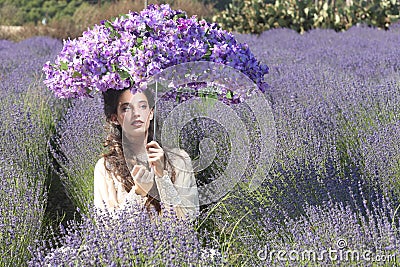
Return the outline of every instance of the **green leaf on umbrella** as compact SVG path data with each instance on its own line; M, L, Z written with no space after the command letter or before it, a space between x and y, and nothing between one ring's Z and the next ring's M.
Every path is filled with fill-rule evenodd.
M68 70L68 63L66 62L61 61L60 64L60 69L63 70Z
M120 76L121 79L124 80L130 77L130 75L127 71L123 70L118 70L118 72Z
M74 78L81 78L82 76L82 74L77 71L75 71L72 76Z

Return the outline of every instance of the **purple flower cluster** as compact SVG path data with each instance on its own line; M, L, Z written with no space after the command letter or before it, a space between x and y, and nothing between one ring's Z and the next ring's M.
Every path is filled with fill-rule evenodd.
M132 86L134 91L145 88L151 77L167 68L181 63L197 61L209 61L226 65L232 67L248 76L261 90L265 91L264 75L268 72L268 67L258 62L247 45L237 42L232 34L219 28L214 24L208 23L204 20L199 20L195 17L188 18L184 12L179 10L173 10L167 5L150 5L140 13L132 12L110 21L103 21L101 25L96 25L90 30L83 33L82 37L65 41L64 46L53 65L48 61L43 69L46 76L45 83L58 97L65 98L90 96L99 91L105 91L109 89L122 89ZM241 95L232 88L234 94L228 98L239 99Z
M179 220L172 211L166 211L161 215L150 214L135 202L131 202L126 208L115 213L101 212L91 209L91 215L83 217L81 223L72 222L65 228L61 229L62 237L47 241L41 246L30 249L33 256L28 266L63 266L72 264L81 266L202 266L212 264L213 259L204 259L196 231L191 223L187 221Z

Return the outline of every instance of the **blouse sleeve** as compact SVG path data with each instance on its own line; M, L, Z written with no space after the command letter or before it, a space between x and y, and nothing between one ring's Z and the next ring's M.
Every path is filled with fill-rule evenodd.
M94 173L94 206L102 210L106 210L112 211L118 207L117 197L116 196L116 192L114 188L113 181L111 177L109 177L108 173L105 168L104 161L103 157L99 159L95 166Z
M183 150L179 150L177 156L173 156L171 159L176 175L174 184L165 170L163 177L155 179L161 202L165 205L173 206L178 217L191 220L195 219L199 212L199 202L197 186L192 168L191 160L188 154Z

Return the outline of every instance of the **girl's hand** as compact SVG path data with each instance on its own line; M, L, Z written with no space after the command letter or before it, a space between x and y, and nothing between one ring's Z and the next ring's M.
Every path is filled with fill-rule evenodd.
M148 161L150 166L150 168L154 169L154 173L159 177L162 177L164 172L164 151L156 141L150 141L146 146L147 153L148 157Z
M154 183L154 175L153 171L149 172L145 166L139 165L135 165L131 172L135 184L134 187L135 193L142 196L146 196L152 187Z

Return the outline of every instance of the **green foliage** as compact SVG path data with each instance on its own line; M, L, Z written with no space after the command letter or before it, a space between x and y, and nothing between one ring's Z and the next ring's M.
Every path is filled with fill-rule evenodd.
M0 25L22 25L24 22L24 14L15 4L11 3L3 3L5 4L0 4L1 9L0 10Z
M205 4L213 4L215 8L221 11L225 9L226 9L226 7L233 1L231 0L203 0L202 2Z
M360 23L387 29L390 23L399 19L400 0L367 1L319 0L290 0L286 1L258 0L197 0L197 2L206 5L213 5L217 9L222 11L214 16L213 20L227 30L245 33L259 33L272 28L286 27L301 32L316 28L331 28L337 31L346 30L355 24ZM29 23L39 24L44 19L49 20L64 20L68 18L72 19L81 6L90 6L96 8L101 8L97 1L73 0L66 1L50 0L0 0L0 25L23 25ZM99 3L109 5L111 1L104 0ZM171 4L175 1L163 1Z
M0 25L7 25L20 26L28 23L39 24L45 19L46 23L50 21L62 21L74 18L74 14L82 8L83 10L92 9L98 12L107 14L119 7L126 7L125 11L142 9L144 6L144 0L119 1L111 0L66 0L62 1L58 0L0 0ZM208 1L205 3L199 0L183 0L178 1L172 0L163 0L153 1L149 0L147 4L162 3L167 3L176 8L177 7L186 11L191 15L195 13L202 17L214 10L211 7L213 1ZM84 14L89 17L94 15L90 13ZM105 17L101 19L107 19L110 17ZM86 30L87 25L84 26Z
M28 23L32 23L36 24L41 21L45 18L48 20L54 18L60 18L66 16L72 16L77 8L85 1L83 0L72 0L68 1L48 0L0 0L0 24L7 25L22 25Z
M213 20L226 30L244 33L259 33L272 28L289 28L301 33L316 28L326 28L338 31L346 30L357 23L361 23L380 28L388 28L391 23L399 19L400 1L396 0L372 1L345 1L349 3L347 5L341 2L329 1L297 0L281 1L277 0L274 4L264 0L233 0L225 10L213 17Z

